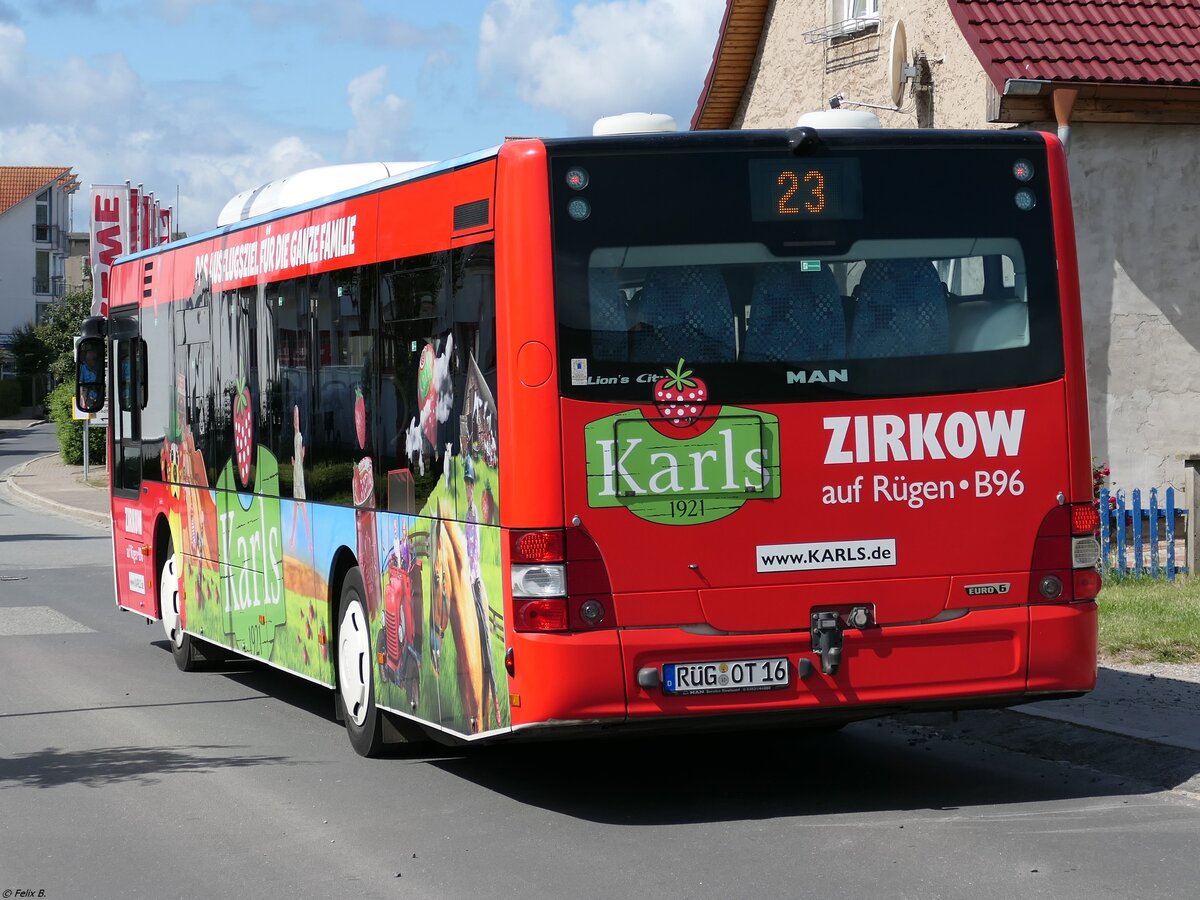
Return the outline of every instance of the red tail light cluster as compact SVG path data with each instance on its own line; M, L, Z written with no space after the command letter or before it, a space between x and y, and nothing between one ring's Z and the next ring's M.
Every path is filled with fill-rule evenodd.
M1071 513L1071 531L1073 535L1084 535L1094 533L1099 527L1100 522L1098 509L1092 504L1074 504L1070 505Z
M1098 595L1102 580L1096 567L1099 559L1099 545L1095 535L1099 522L1099 514L1092 503L1077 503L1057 507L1047 514L1036 537L1032 562L1029 595L1029 602L1071 602L1092 600Z
M566 598L514 599L515 620L514 629L519 632L559 632L569 630Z
M564 558L564 533L559 530L542 530L538 531L511 531L511 540L512 562L522 564L532 564L554 562L562 562Z
M511 566L510 575L514 607L514 629L519 632L565 632L616 627L609 578L598 548L593 540L579 528L513 531L509 533Z

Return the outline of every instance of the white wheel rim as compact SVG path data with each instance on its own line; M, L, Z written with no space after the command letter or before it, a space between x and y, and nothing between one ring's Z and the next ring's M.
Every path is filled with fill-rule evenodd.
M163 627L167 637L178 650L182 645L183 635L180 625L179 592L179 581L175 555L173 554L167 558L160 573L159 584L160 613Z
M338 683L346 714L358 727L364 725L367 715L370 680L369 667L369 641L361 604L356 600L348 604L338 630Z

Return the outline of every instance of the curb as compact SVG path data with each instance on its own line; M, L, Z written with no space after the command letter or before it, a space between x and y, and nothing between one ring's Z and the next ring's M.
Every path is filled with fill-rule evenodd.
M107 529L110 524L109 515L68 505L42 496L20 486L17 480L31 463L54 456L56 454L47 454L21 464L0 474L0 479L11 494L26 504L45 509L53 513L69 518L82 521Z

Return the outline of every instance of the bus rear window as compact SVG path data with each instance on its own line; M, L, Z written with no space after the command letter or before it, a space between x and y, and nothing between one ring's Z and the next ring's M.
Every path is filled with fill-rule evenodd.
M638 156L587 159L593 181L618 185L608 193L589 187L586 217L571 211L572 191L561 197L566 214L556 219L556 306L558 318L560 386L565 397L638 402L646 381L685 360L688 367L702 366L709 385L720 385L725 402L817 400L838 396L900 396L1002 389L1051 381L1064 373L1057 276L1048 202L1030 212L1017 208L1009 152L978 154L904 154L908 180L888 180L902 164L886 154L863 152L851 166L843 156L813 166L834 175L861 172L861 194L838 201L833 218L796 221L758 216L745 187L745 161L730 156L669 157L681 183L705 184L705 196L674 192ZM943 171L965 166L988 171L967 190L950 189Z
M1029 346L1028 298L1021 252L1015 241L976 242L971 256L952 255L953 247L910 247L901 242L866 242L840 258L776 259L763 247L736 245L681 247L606 248L593 251L588 268L588 340L591 359L618 362L658 362L682 356L694 362L778 362L802 365L822 361L969 353Z

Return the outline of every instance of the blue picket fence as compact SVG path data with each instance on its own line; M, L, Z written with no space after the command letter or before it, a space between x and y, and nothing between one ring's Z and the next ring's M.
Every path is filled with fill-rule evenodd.
M1176 574L1188 572L1186 545L1186 509L1176 508L1174 488L1167 488L1164 495L1164 505L1160 507L1157 488L1149 489L1149 507L1142 507L1142 490L1133 488L1127 497L1122 489L1112 493L1105 487L1099 493L1101 564L1103 571L1124 574L1162 576L1173 582Z

